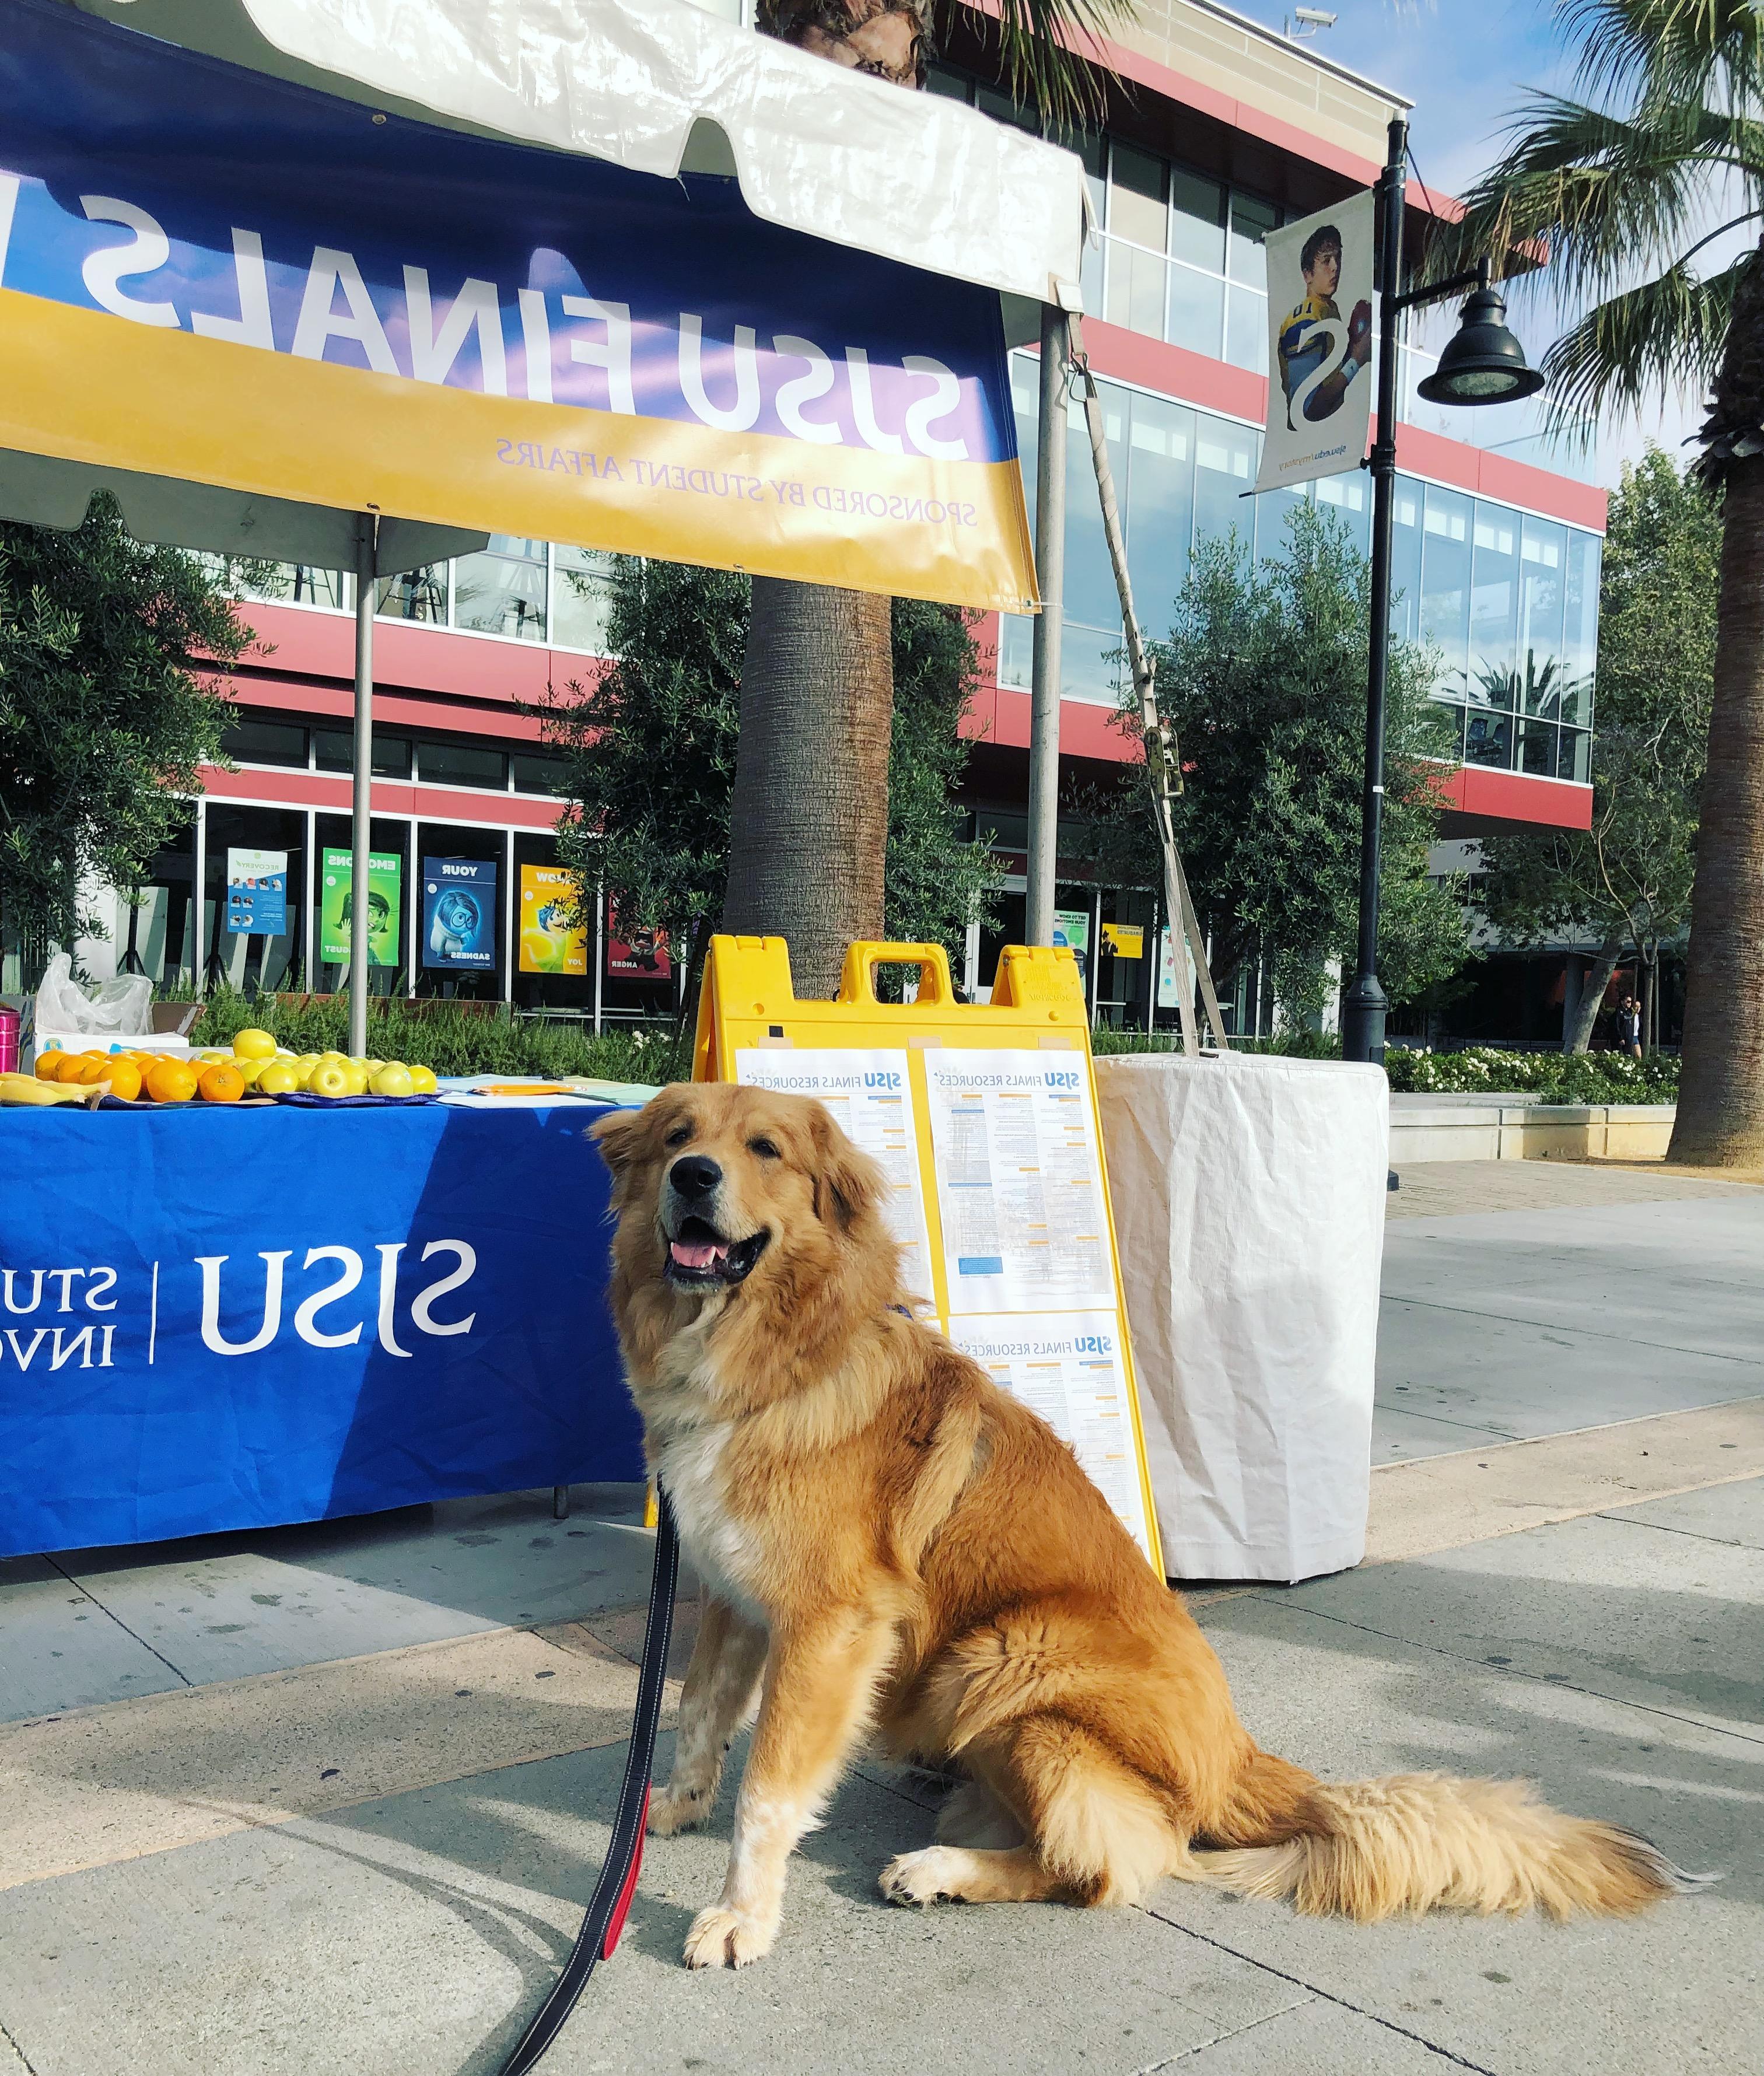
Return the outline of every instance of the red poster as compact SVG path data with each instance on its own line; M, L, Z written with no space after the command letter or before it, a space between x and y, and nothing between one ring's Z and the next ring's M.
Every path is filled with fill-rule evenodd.
M608 978L662 982L671 982L672 970L666 931L634 925L627 936L613 903L608 899L605 949L605 974Z

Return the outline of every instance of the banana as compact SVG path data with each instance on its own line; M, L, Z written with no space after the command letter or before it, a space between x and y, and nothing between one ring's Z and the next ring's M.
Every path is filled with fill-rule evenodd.
M32 1074L0 1073L0 1106L49 1107L63 1104L93 1104L110 1087L108 1083L69 1086L42 1081Z

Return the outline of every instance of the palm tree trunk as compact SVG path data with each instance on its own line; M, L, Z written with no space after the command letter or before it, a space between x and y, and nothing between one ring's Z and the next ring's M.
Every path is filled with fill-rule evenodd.
M1623 932L1621 927L1613 925L1583 978L1575 1015L1564 1039L1563 1051L1571 1055L1587 1053L1600 1010L1621 954Z
M893 714L891 601L826 587L757 578L741 679L741 728L730 820L729 872L722 927L729 933L782 935L789 944L795 992L800 997L829 997L836 991L849 941L882 936L884 866L889 816L888 758ZM924 20L918 0L762 0L759 28L826 59L911 89L923 85Z
M800 998L828 998L836 991L849 942L882 936L893 694L890 600L853 592L756 577L741 681L739 745L731 807L731 850L722 927L731 934L782 934L790 946L795 992Z
M1726 1167L1764 1167L1764 457L1730 463L1726 476L1718 635L1707 768L1702 791L1687 974L1681 1074L1676 1119L1667 1157L1671 1161Z

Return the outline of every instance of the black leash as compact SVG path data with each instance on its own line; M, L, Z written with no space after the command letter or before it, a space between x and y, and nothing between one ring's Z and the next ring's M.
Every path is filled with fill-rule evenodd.
M612 1955L624 1926L639 1872L650 1786L650 1771L664 1688L677 1578L678 1548L674 1521L666 1493L659 1494L658 1527L638 1692L628 1757L608 1854L581 1929L563 1971L497 2076L523 2076L538 2063L568 2018L598 1961Z

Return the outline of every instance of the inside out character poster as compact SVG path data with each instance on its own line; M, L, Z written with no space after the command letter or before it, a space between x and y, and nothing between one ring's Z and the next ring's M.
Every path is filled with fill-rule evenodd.
M1367 451L1372 397L1374 195L1369 191L1268 235L1266 243L1270 336L1268 411L1257 489L1284 488L1359 467Z

